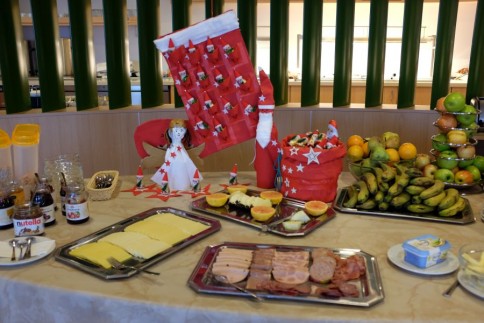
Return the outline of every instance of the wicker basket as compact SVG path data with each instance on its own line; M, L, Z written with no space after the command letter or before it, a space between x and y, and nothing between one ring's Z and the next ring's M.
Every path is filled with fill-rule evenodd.
M119 172L115 170L107 170L103 171L100 171L94 174L89 181L87 185L87 190L89 194L90 199L96 201L105 200L109 200L112 196L112 195L116 188L118 182L119 176ZM102 188L100 189L96 188L96 176L100 175L103 174L113 175L113 180L111 186L107 188Z

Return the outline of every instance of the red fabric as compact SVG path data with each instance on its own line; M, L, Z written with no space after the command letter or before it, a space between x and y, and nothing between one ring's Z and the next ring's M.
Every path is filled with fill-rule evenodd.
M206 41L196 44L190 42L188 50L181 49L184 45L179 46L176 50L168 50L162 54L166 59L178 93L184 103L190 127L193 131L192 142L196 146L205 142L205 147L199 157L204 157L221 150L255 137L258 116L256 111L252 112L239 111L239 106L245 107L244 103L257 107L260 88L239 28L217 37L212 38L208 37ZM197 120L201 120L207 124L207 128L197 128ZM227 100L235 108L231 110L223 110ZM207 108L204 104L206 97L209 97L213 105ZM244 84L239 84L236 79L236 75L241 75L244 80ZM213 44L215 51L211 53L206 52L209 44ZM189 103L193 97L201 104L193 106ZM214 127L220 123L224 132L219 132ZM180 52L191 52L183 57ZM204 73L207 78L199 79ZM194 61L194 57L199 57L198 61ZM171 37L172 34L161 37Z
M280 146L278 142L278 133L277 129L275 125L273 125L271 133L271 140L266 148L262 148L258 142L255 142L256 148L256 153L254 163L254 168L256 172L257 187L262 188L274 188L276 173L276 165L278 154L278 150Z
M343 160L346 153L346 149L343 143L339 142L339 146L329 149L302 147L291 147L287 143L292 136L288 136L282 142L282 148L283 154L281 162L281 169L283 180L281 192L284 196L298 199L306 201L313 200L318 200L326 202L332 202L336 196L338 179L343 167Z

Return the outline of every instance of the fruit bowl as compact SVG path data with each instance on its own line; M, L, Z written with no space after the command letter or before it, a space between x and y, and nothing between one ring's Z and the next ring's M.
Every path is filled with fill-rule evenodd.
M484 293L484 243L480 242L475 242L464 245L459 249L458 258L460 263L464 278L471 286L480 291Z
M478 114L479 115L482 112L478 109L476 109L475 112L452 112L444 110L435 110L442 115L449 114L457 116L462 115L473 115L476 119Z
M353 176L354 178L358 180L364 173L373 171L372 170L371 167L365 166L362 165L362 161L353 162L353 161L348 160L347 165L348 163L348 169Z
M447 151L449 147L452 148L456 148L464 146L476 146L478 142L479 141L473 138L469 138L467 143L461 144L456 144L445 142L440 141L437 139L439 135L434 135L431 137L432 141L432 147L437 146L444 150L445 147Z
M437 121L436 121L432 124L436 127L443 133L447 133L452 130L462 130L466 132L469 138L471 138L477 133L478 129L478 126L477 128L469 127L448 127L442 126L437 123Z

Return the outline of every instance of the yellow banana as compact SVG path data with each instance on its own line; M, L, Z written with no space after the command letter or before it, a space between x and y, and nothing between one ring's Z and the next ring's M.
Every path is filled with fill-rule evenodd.
M439 205L439 204L445 197L447 192L443 191L442 192L434 196L423 200L423 204L434 207Z
M395 178L396 176L396 170L392 167L385 163L381 162L379 163L383 171L382 174L382 180L385 182L389 182Z
M413 213L418 213L420 214L429 213L433 212L435 208L434 207L421 204L410 204L406 206L407 210Z
M391 205L387 202L383 201L379 203L378 204L378 209L381 211L386 211L389 207Z
M354 208L357 202L358 192L354 186L349 186L347 189L348 200L342 204L344 205L343 206L347 208Z
M466 208L466 204L465 199L459 196L456 203L454 204L450 207L439 211L439 215L445 217L455 216L458 213L462 211Z
M411 200L412 204L421 204L422 202L422 200L419 195L413 195Z
M375 194L374 198L377 203L379 203L384 200L385 193L381 191L379 191Z
M408 185L410 179L409 175L404 173L398 176L395 182L388 190L387 194L394 196L396 196L403 192L404 188Z
M434 179L429 177L423 176L419 177L413 178L410 180L410 185L414 185L421 186L429 187L433 185L435 181L434 180Z
M418 195L427 188L423 186L413 185L409 185L405 187L405 191L411 195Z
M371 195L375 195L376 194L378 190L378 186L377 182L376 177L372 172L367 172L362 175L362 179L364 180L367 185L369 191Z
M402 193L394 197L393 198L390 203L393 207L398 208L400 208L411 200L412 196L406 192L402 192Z
M370 195L366 182L362 180L358 180L356 184L358 189L357 202L359 204L361 204L368 200L368 199Z
M383 171L381 168L377 167L373 167L372 169L375 175L377 181L378 187L380 191L387 192L389 187L389 184L383 181Z
M377 205L377 204L373 198L368 198L364 203L358 204L356 206L357 209L362 209L369 210L374 209Z
M419 196L424 200L437 195L442 192L445 188L445 183L439 180L435 180L433 185L429 187L425 190L422 192L421 192Z
M458 190L454 188L450 188L445 190L446 194L445 198L439 203L438 208L440 210L446 209L450 207L454 204L455 204L457 200L460 195Z

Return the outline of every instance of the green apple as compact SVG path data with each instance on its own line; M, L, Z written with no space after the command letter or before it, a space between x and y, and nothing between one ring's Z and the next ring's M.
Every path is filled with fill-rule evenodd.
M473 165L477 167L478 168L480 172L484 174L484 156L479 155L474 158Z
M432 137L432 148L440 152L451 149L447 142L447 138L445 134L444 133L440 133Z
M474 122L467 126L466 127L464 131L465 131L468 137L473 137L477 132L480 126L475 122Z
M454 173L449 169L442 168L435 171L434 175L434 179L440 180L447 183L453 183L454 181Z
M446 151L441 152L437 159L437 164L439 168L443 168L448 169L450 170L458 166L458 162L457 158L458 158L456 151L448 150Z
M463 94L459 92L453 92L448 94L444 100L444 106L448 112L459 112L463 110L465 106L465 98Z
M460 169L464 169L471 165L473 165L474 161L473 159L464 159L466 160L461 160L458 162L458 166Z
M370 159L373 161L378 161L385 162L389 161L390 158L388 152L382 146L378 146L372 151L370 155Z
M472 165L465 168L465 169L471 173L473 177L474 182L479 182L481 179L481 173L479 169L476 166Z
M460 111L460 113L464 113L456 116L457 121L459 122L461 126L466 127L476 121L476 110L473 106L469 105L465 105L464 109Z

